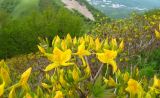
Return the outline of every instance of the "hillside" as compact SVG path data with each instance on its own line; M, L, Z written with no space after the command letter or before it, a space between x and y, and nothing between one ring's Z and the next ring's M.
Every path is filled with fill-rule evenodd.
M67 7L69 9L71 8L80 14L91 20L94 20L95 14L95 13L98 14L96 13L103 14L101 13L93 7L90 5L85 0L69 1L71 0L66 1L68 0L61 0L63 1L59 0L1 0L0 3L0 9L6 10L9 14L10 13L13 18L18 18L18 17L26 15L34 11L41 11L49 7L51 7L55 9L58 9L63 7Z
M108 17L89 4L93 3L95 5L99 4L103 7L108 6L119 12L118 7L126 7L113 2L119 1L121 0L42 0L0 0L0 98L160 98L160 9L155 9L140 13L133 12L133 13L124 18L120 18ZM125 4L129 1L122 0ZM115 14L111 10L110 13ZM147 0L151 2L154 0ZM140 0L134 0L135 2ZM127 6L131 6L128 3Z
M0 0L0 41L7 39L6 41L1 43L4 47L0 46L0 58L3 57L11 57L19 54L28 53L32 52L37 50L36 44L38 43L38 37L46 37L50 39L56 35L57 34L62 37L68 33L69 32L73 33L70 35L74 36L78 36L84 33L88 32L94 20L97 19L97 14L103 16L103 14L94 8L86 2L83 2L86 0L80 0L72 2L73 3L69 2L57 0ZM67 7L72 7L72 11L70 8ZM18 37L20 39L15 39ZM24 42L23 44L20 42Z

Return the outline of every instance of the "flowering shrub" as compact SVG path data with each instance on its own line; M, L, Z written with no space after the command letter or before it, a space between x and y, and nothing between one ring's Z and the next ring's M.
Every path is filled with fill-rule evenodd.
M50 64L44 68L45 75L45 79L43 79L36 89L31 89L28 82L32 69L31 67L26 70L21 76L20 80L14 84L12 82L10 76L11 72L10 72L8 67L3 60L0 63L0 97L19 98L116 98L129 98L127 97L134 98L155 98L159 97L160 91L160 80L155 74L154 78L149 81L145 77L141 78L139 76L139 72L138 68L130 72L130 73L126 71L122 72L116 62L116 57L117 59L118 54L122 52L124 48L124 41L117 42L114 38L109 41L107 37L105 40L101 40L98 38L94 38L88 35L78 38L72 38L68 33L67 38L61 39L57 36L52 40L52 45L49 45L48 40L42 40L38 47L41 53L50 60ZM105 70L104 72L101 70Z
M139 56L138 54L143 51L150 51L157 48L157 44L160 45L159 43L155 38L154 32L155 28L158 28L158 24L160 23L160 11L158 10L153 10L153 12L147 12L141 15L135 14L134 14L130 17L125 19L109 20L108 20L105 18L100 19L93 28L91 32L92 32L93 35L101 37L101 38L104 37L108 36L112 38L113 37L118 39L116 40L120 40L123 39L126 41L125 48L125 52L123 53L123 57L126 58L130 60L132 60L138 56ZM126 65L126 61L127 60L123 59L124 63L123 65ZM108 21L105 21L106 20Z

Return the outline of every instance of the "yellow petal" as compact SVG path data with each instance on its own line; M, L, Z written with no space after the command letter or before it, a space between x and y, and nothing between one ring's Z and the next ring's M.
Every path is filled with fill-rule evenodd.
M47 88L49 88L53 86L49 86L49 85L45 83L41 83L42 87Z
M95 50L98 51L101 49L101 43L98 37L95 41L95 46L96 44Z
M55 37L55 39L54 43L51 44L55 46L53 47L58 47L59 45L61 40L58 35Z
M104 44L104 48L107 49L109 48L108 38L106 38Z
M67 43L72 43L72 39L69 33L68 32L66 39Z
M61 46L62 50L66 50L67 49L67 45L65 41L63 40L62 39Z
M79 41L80 44L84 43L85 41L83 37L80 37L78 41Z
M31 67L29 68L21 75L21 79L20 79L19 83L22 85L26 84L28 80L31 73L32 68Z
M77 40L76 36L73 40L73 44L76 45L77 44Z
M134 79L130 79L128 82L128 88L127 86L126 91L130 92L129 93L134 95L140 92L141 91L141 87L139 83L135 80Z
M45 53L45 49L42 47L38 45L38 49L39 49L41 53Z
M115 61L113 60L109 61L108 64L110 64L112 66L112 70L114 74L117 70L117 65Z
M0 84L0 96L2 96L4 92L5 81L4 83L4 80L2 84Z
M75 66L72 73L72 76L74 80L74 81L78 81L79 80L79 76L78 71Z
M108 63L108 59L106 59L106 55L103 53L97 53L97 56L99 60L103 63Z
M111 87L115 87L116 86L116 82L114 80L111 76L109 76L108 85Z
M112 48L113 50L117 48L117 42L115 38L112 38L111 43Z
M64 94L60 91L56 91L56 96L55 94L54 98L64 98L63 95Z
M107 84L108 86L108 82L109 80L104 77L103 78L103 79L106 85Z
M116 58L117 56L117 51L109 50L104 50L105 54L107 58L108 59L112 59L112 60Z
M85 35L84 39L86 43L89 43L89 38L90 36L89 35Z
M4 60L1 60L0 63L0 67L3 67L9 74L9 69Z
M90 55L90 52L87 50L85 50L85 46L84 43L85 45L84 41L82 44L78 46L78 50L76 54L80 56L81 57L85 55Z
M147 93L145 97L146 98L152 98L150 94L151 93Z
M69 49L64 52L59 49L56 47L55 47L53 51L53 56L51 57L53 62L60 64L60 65L65 63L66 62L71 59L71 53L72 53L70 49Z
M156 29L155 31L155 35L157 39L160 39L160 31L159 33Z
M160 88L160 81L155 74L154 78L154 82L153 87L158 88Z
M124 41L122 40L119 46L120 51L123 51L124 47Z
M13 87L10 92L9 95L9 97L7 98L16 98L15 92L15 88Z
M87 66L84 70L86 74L84 75L87 77L89 77L91 74L91 70L88 64Z
M66 50L62 55L62 59L61 57L62 60L62 63L64 63L70 60L71 58L72 51L70 49Z
M52 61L58 63L62 62L61 59L62 61L63 50L62 52L59 48L55 47L53 51L53 54Z
M59 80L62 86L63 84L63 86L66 85L66 82L64 78L64 72L61 68L60 72L60 76Z
M46 67L44 71L49 71L53 69L58 67L60 65L56 63L51 63L53 64L50 64Z
M8 71L2 67L1 69L0 67L1 71L0 69L0 74L1 74L4 81L5 81L5 85L7 86L11 81Z
M25 97L26 98L32 98L32 97L28 92Z
M62 63L61 65L65 67L76 64L74 63Z
M90 48L94 48L95 44L93 39L94 38L90 37L90 41L89 46Z
M102 53L97 53L98 59L103 63L108 63L110 61L114 60L116 58L117 54L117 52L116 51L108 50L103 50L106 52Z
M129 74L130 73L126 72L125 73L123 76L123 79L126 83L129 79Z

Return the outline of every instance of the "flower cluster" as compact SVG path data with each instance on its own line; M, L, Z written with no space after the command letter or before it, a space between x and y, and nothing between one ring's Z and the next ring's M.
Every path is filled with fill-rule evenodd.
M79 38L73 38L68 34L63 40L57 36L52 40L52 45L49 45L48 40L42 40L38 47L43 56L47 57L50 62L50 64L45 67L43 71L45 75L45 77L39 84L36 90L30 87L28 81L31 74L32 68L28 68L21 76L19 81L16 83L12 83L11 81L9 68L8 67L3 60L0 63L0 96L6 96L10 98L111 98L109 97L116 98L128 98L126 97L135 98L155 98L159 97L160 91L160 79L155 75L153 79L149 82L145 77L139 79L139 70L137 69L130 73L126 71L122 72L116 62L116 59L119 53L121 53L124 49L124 42L122 39L119 43L115 38L109 39L107 38L103 40L98 38L95 38L89 35L84 36ZM92 68L96 66L97 70Z

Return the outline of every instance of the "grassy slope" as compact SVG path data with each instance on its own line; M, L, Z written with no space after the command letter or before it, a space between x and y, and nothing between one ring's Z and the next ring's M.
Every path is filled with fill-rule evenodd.
M16 14L14 13L13 13L15 8L19 5L17 4L20 4L20 0L3 0L5 1L1 1L0 4L0 9L4 9L10 13ZM52 5L56 10L56 8L60 8L64 7L64 4L60 1L62 0L39 0L39 5L38 9L40 9L40 11L44 8L46 8L43 6L47 6L50 5L48 6ZM96 9L92 6L85 0L76 0L79 2L84 5L86 5L86 6L91 12L94 16L96 19L97 14L99 14L101 16L105 16L103 13ZM77 15L83 16L79 13ZM27 4L26 6L28 7Z

